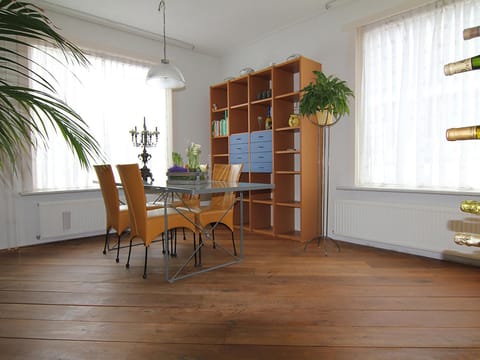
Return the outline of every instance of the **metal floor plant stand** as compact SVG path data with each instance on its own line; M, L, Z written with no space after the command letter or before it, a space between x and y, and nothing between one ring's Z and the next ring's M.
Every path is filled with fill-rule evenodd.
M327 241L333 242L339 252L340 248L339 244L328 236L328 223L329 201L329 171L330 149L330 126L322 126L318 125L318 138L320 142L320 137L321 128L323 129L322 133L323 137L322 139L323 151L320 155L320 143L318 145L318 158L320 162L320 157L322 154L322 167L318 166L318 177L320 184L321 191L319 191L319 197L321 194L322 211L321 228L320 235L316 236L305 243L304 250L305 251L310 243L316 242L318 247L323 240L323 248L325 256L328 256Z

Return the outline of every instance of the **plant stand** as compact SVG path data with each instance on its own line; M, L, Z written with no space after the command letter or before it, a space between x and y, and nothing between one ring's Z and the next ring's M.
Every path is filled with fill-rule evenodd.
M317 246L320 247L320 242L323 241L323 248L325 256L328 256L327 241L330 241L334 243L339 252L340 248L339 244L328 236L328 223L329 201L329 170L330 148L330 126L324 126L318 125L318 136L320 141L321 131L322 129L322 140L323 150L322 167L318 166L318 172L319 186L322 190L318 192L321 197L322 209L321 230L319 235L311 239L305 243L304 250L305 251L310 243L317 242ZM320 162L320 142L318 148L318 158Z

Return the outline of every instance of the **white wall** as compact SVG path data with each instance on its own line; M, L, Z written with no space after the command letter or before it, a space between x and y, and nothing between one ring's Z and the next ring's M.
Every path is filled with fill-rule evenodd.
M235 49L222 59L223 77L237 76L240 69L250 67L258 70L267 66L272 62L283 62L291 54L298 53L322 63L324 72L334 74L347 81L351 87L355 90L355 42L357 26L419 5L430 1L414 0L365 0L347 1L339 0L337 5L316 17L264 37L255 42ZM440 258L448 254L468 258L480 259L479 251L454 244L452 239L439 244L436 238L415 239L418 245L411 247L412 239L407 239L402 243L392 243L386 237L382 243L356 238L343 238L335 234L334 208L336 200L352 200L390 204L401 204L425 207L442 207L458 209L460 201L469 197L465 195L384 191L359 191L355 187L355 110L353 105L351 118L344 118L331 129L330 188L329 234L334 238ZM392 227L391 231L400 234L409 234L409 229L398 226ZM373 223L380 219L370 219ZM444 251L437 251L440 247ZM410 224L414 227L419 224Z
M173 92L173 150L183 153L189 142L194 141L202 145L204 149L209 149L209 87L211 83L220 81L219 64L219 59L188 50L167 45L167 57L181 69L187 82L187 88ZM40 194L25 196L18 194L22 191L21 180L17 178L12 186L0 186L0 249L39 243L43 241L36 239L38 232L38 224L36 204L40 201L44 201L93 198L102 196L99 191L89 191L73 193L53 194ZM114 54L157 62L163 57L163 47L161 42L156 41L107 27L77 19L51 11L45 12L59 29L60 33L81 47L100 50ZM208 158L208 150L202 152L202 161L206 162ZM102 212L99 216L105 216Z

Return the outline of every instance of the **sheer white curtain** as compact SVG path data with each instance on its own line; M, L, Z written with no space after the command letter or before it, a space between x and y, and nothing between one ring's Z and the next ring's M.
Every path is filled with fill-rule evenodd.
M51 73L55 79L54 85L58 92L58 96L76 110L88 124L92 134L99 142L106 156L107 162L113 164L135 162L141 163L137 156L143 149L133 147L129 130L135 126L142 129L144 116L148 130L158 128L160 135L157 147L146 149L152 156L148 166L155 177L165 174L171 150L171 91L152 88L144 83L149 65L140 62L98 53L90 53L88 57L91 65L87 67L60 64L56 59L63 56L54 49L48 49L49 56L41 51L35 50L30 53L33 70L37 67L35 63L45 66ZM56 134L48 140L48 148L39 147L33 158L33 189L82 188L92 186L96 176L93 170L87 171L81 169L78 162L63 142L60 134Z
M453 190L458 189L480 189L480 141L464 141L448 142L444 136L447 128L480 124L480 70L446 77L443 71L444 64L480 54L480 38L464 41L462 34L464 28L480 25L480 0L436 1L427 6L363 27L359 31L359 73L361 77L360 86L357 90L357 184L363 186L375 186Z

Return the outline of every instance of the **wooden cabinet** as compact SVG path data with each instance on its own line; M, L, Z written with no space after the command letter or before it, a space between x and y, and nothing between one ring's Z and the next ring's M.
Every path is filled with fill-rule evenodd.
M211 137L211 164L220 163L237 163L242 162L245 166L240 181L275 183L274 191L253 192L245 196L244 216L245 226L251 231L301 241L308 241L319 233L321 217L320 211L318 174L321 158L318 150L321 139L320 129L306 119L301 119L298 126L291 127L288 122L290 115L294 113L300 99L300 90L314 79L313 70L321 70L321 64L303 56L211 87L210 94L212 136ZM215 123L227 117L228 136L219 135L213 130ZM271 119L271 130L266 122L267 117ZM236 208L236 219L240 217Z

